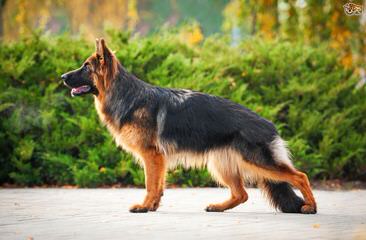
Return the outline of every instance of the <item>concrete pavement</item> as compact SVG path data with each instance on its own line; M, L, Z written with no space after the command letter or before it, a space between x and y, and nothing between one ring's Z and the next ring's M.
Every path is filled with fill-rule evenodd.
M366 190L342 191L314 191L318 204L318 214L314 215L288 214L279 213L269 206L266 200L258 189L248 189L249 200L236 208L223 213L208 213L203 210L207 204L225 200L229 195L228 190L223 188L196 188L192 189L167 189L163 197L161 206L156 213L134 214L128 211L129 206L142 200L145 193L143 189L0 189L0 239L8 240L17 239L115 239L241 239L366 239Z

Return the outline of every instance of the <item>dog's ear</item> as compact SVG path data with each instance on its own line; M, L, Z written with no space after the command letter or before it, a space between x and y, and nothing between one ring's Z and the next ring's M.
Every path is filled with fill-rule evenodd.
M101 64L104 65L106 61L112 60L110 59L112 56L112 55L110 51L106 45L105 41L102 37L101 39L96 39L96 52L98 56L98 58Z
M97 38L96 40L95 38L95 51L99 56L103 56L103 49L101 47L101 40Z
M95 52L97 53L99 50L99 40L97 37L95 40Z
M96 54L98 58L99 63L103 70L105 78L104 84L105 88L108 88L110 81L114 79L118 71L118 61L115 57L113 53L111 51L106 45L105 41L102 37L101 39L96 39Z

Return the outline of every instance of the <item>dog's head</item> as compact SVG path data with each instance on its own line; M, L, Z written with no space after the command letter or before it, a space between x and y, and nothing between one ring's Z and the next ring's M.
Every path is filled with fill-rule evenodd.
M91 93L97 96L100 94L105 92L108 88L110 83L115 77L118 70L118 61L112 52L106 45L104 39L96 40L96 51L83 63L81 67L75 70L65 73L61 77L65 85L71 89L71 96L79 96Z

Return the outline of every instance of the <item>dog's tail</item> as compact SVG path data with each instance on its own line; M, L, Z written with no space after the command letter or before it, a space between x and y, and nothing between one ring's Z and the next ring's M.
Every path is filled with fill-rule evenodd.
M285 213L301 213L301 208L304 204L304 200L298 196L296 194L289 184L285 182L275 182L268 180L263 180L262 185L261 183L262 188L265 192L270 201L271 205Z
M301 208L304 204L304 200L298 196L296 194L292 188L289 183L285 182L272 181L268 179L264 179L262 183L263 188L267 195L271 203L275 208L280 210L285 213L301 213ZM276 165L279 164L287 166L292 168L291 155L284 140L278 136L270 143L270 152L272 153L272 157Z

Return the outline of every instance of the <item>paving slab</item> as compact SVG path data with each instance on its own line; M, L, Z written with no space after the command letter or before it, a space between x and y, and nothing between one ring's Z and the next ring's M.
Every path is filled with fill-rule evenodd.
M366 239L366 190L340 191L313 191L318 203L318 214L314 215L288 214L277 212L271 207L258 189L248 189L249 199L246 203L223 213L210 213L203 211L207 204L225 200L229 195L228 190L223 188L209 188L167 189L162 200L162 204L157 212L135 214L128 212L129 206L142 200L145 192L143 189L48 189L36 188L34 189L0 189L0 239L8 240L17 239L89 239L206 239Z

